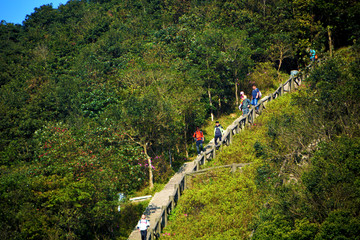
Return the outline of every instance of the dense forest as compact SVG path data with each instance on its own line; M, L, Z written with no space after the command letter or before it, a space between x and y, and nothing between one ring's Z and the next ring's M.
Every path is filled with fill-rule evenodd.
M314 74L312 90L323 93L323 104L307 110L323 114L324 125L318 125L320 130L333 137L332 131L341 131L352 137L358 136L358 125L348 127L350 119L358 119L353 110L357 102L359 67L358 42L360 31L360 4L354 0L270 0L198 1L172 0L166 1L72 0L56 9L51 5L40 6L19 25L1 21L0 28L0 219L0 238L5 239L114 239L123 237L119 226L118 193L130 194L145 187L152 187L154 182L164 182L191 154L191 134L196 126L202 125L207 120L234 111L237 107L240 89L250 94L250 85L255 82L263 92L275 88L291 70L300 68L309 63L309 48L315 49L321 58L331 59L337 49L352 45L354 54L342 60L354 66L341 68L341 60L335 60L327 65L330 69L337 67L335 72L325 69ZM353 118L340 119L332 129L333 108L326 108L324 103L330 103ZM336 82L340 76L355 80L348 86L346 81ZM278 133L274 126L272 142L276 148ZM333 147L330 143L322 149L325 155ZM350 97L345 103L345 107L339 104L339 98ZM275 119L273 125L287 125ZM322 78L329 79L331 84L322 82ZM345 95L330 95L339 91ZM311 99L303 101L305 108Z

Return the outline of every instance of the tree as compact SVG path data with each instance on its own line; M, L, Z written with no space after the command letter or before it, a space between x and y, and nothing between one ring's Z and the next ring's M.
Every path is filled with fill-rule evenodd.
M212 121L214 120L214 114L213 112L215 108L213 105L213 95L212 93L216 88L221 89L220 80L220 74L216 70L218 66L220 57L220 49L222 46L222 35L221 31L216 29L206 28L203 32L196 37L196 41L193 42L191 48L191 53L189 57L194 61L196 69L198 72L198 76L202 79L204 88L206 89L208 98L210 113Z
M245 77L249 67L251 66L251 52L247 45L245 41L246 36L246 32L237 30L229 27L224 35L225 40L224 49L224 61L232 73L233 82L234 86L235 94L235 103L238 107L239 103L238 94L238 88L245 87L240 85L241 80L240 82L239 78L243 80Z
M169 131L169 127L168 123L171 122L170 113L170 107L158 91L153 88L147 88L147 90L143 95L137 94L129 94L128 99L124 101L122 114L122 118L126 135L143 149L144 153L148 160L149 180L149 186L151 190L153 187L153 179L151 158L150 157L148 151L151 145L156 142Z
M272 41L272 45L271 45L269 50L270 54L270 59L274 62L278 61L278 65L277 70L279 80L280 78L280 69L283 63L284 59L293 57L293 43L289 35L285 33L281 33L279 34L273 34L271 37Z

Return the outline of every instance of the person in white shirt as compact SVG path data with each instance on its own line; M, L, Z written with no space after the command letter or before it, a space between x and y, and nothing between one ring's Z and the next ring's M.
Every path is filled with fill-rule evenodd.
M142 215L142 216L137 225L137 229L139 229L141 235L141 239L144 240L146 240L147 234L147 230L150 226L150 222L147 220L145 215Z

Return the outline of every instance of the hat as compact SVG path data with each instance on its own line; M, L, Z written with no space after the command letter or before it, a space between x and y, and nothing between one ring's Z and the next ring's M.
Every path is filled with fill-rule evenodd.
M244 95L244 92L242 91L241 90L240 95Z
M219 121L216 121L216 123L219 123Z

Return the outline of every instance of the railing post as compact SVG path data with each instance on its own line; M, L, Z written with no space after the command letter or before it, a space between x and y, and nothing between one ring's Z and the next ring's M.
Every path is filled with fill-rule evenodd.
M151 240L154 240L155 238L155 234L154 233L155 229L153 228L152 227L150 234Z
M234 130L230 129L229 140L229 145L232 144L233 138L233 131Z
M261 114L263 110L264 104L264 102L262 101L260 102L259 113Z
M203 165L205 165L207 160L206 151L204 151L203 154Z
M200 165L198 160L196 160L197 172L200 168Z
M256 111L255 106L252 106L252 115L251 124L253 124L256 116Z
M163 206L162 208L164 212L164 228L167 224L167 206Z
M156 235L160 235L161 229L160 218L156 218L155 220L155 224L157 224L157 227L155 229L155 233Z
M280 96L283 96L284 92L284 85L282 84L280 84Z
M175 205L174 204L174 196L169 196L169 200L171 203L171 210L173 210Z
M295 77L291 76L290 87L290 91L291 91L295 90L295 83L294 78Z
M214 145L213 148L213 161L215 159L216 155L216 145ZM221 144L221 146L222 146L222 145Z
M236 171L236 167L235 163L233 163L231 169L233 175Z

